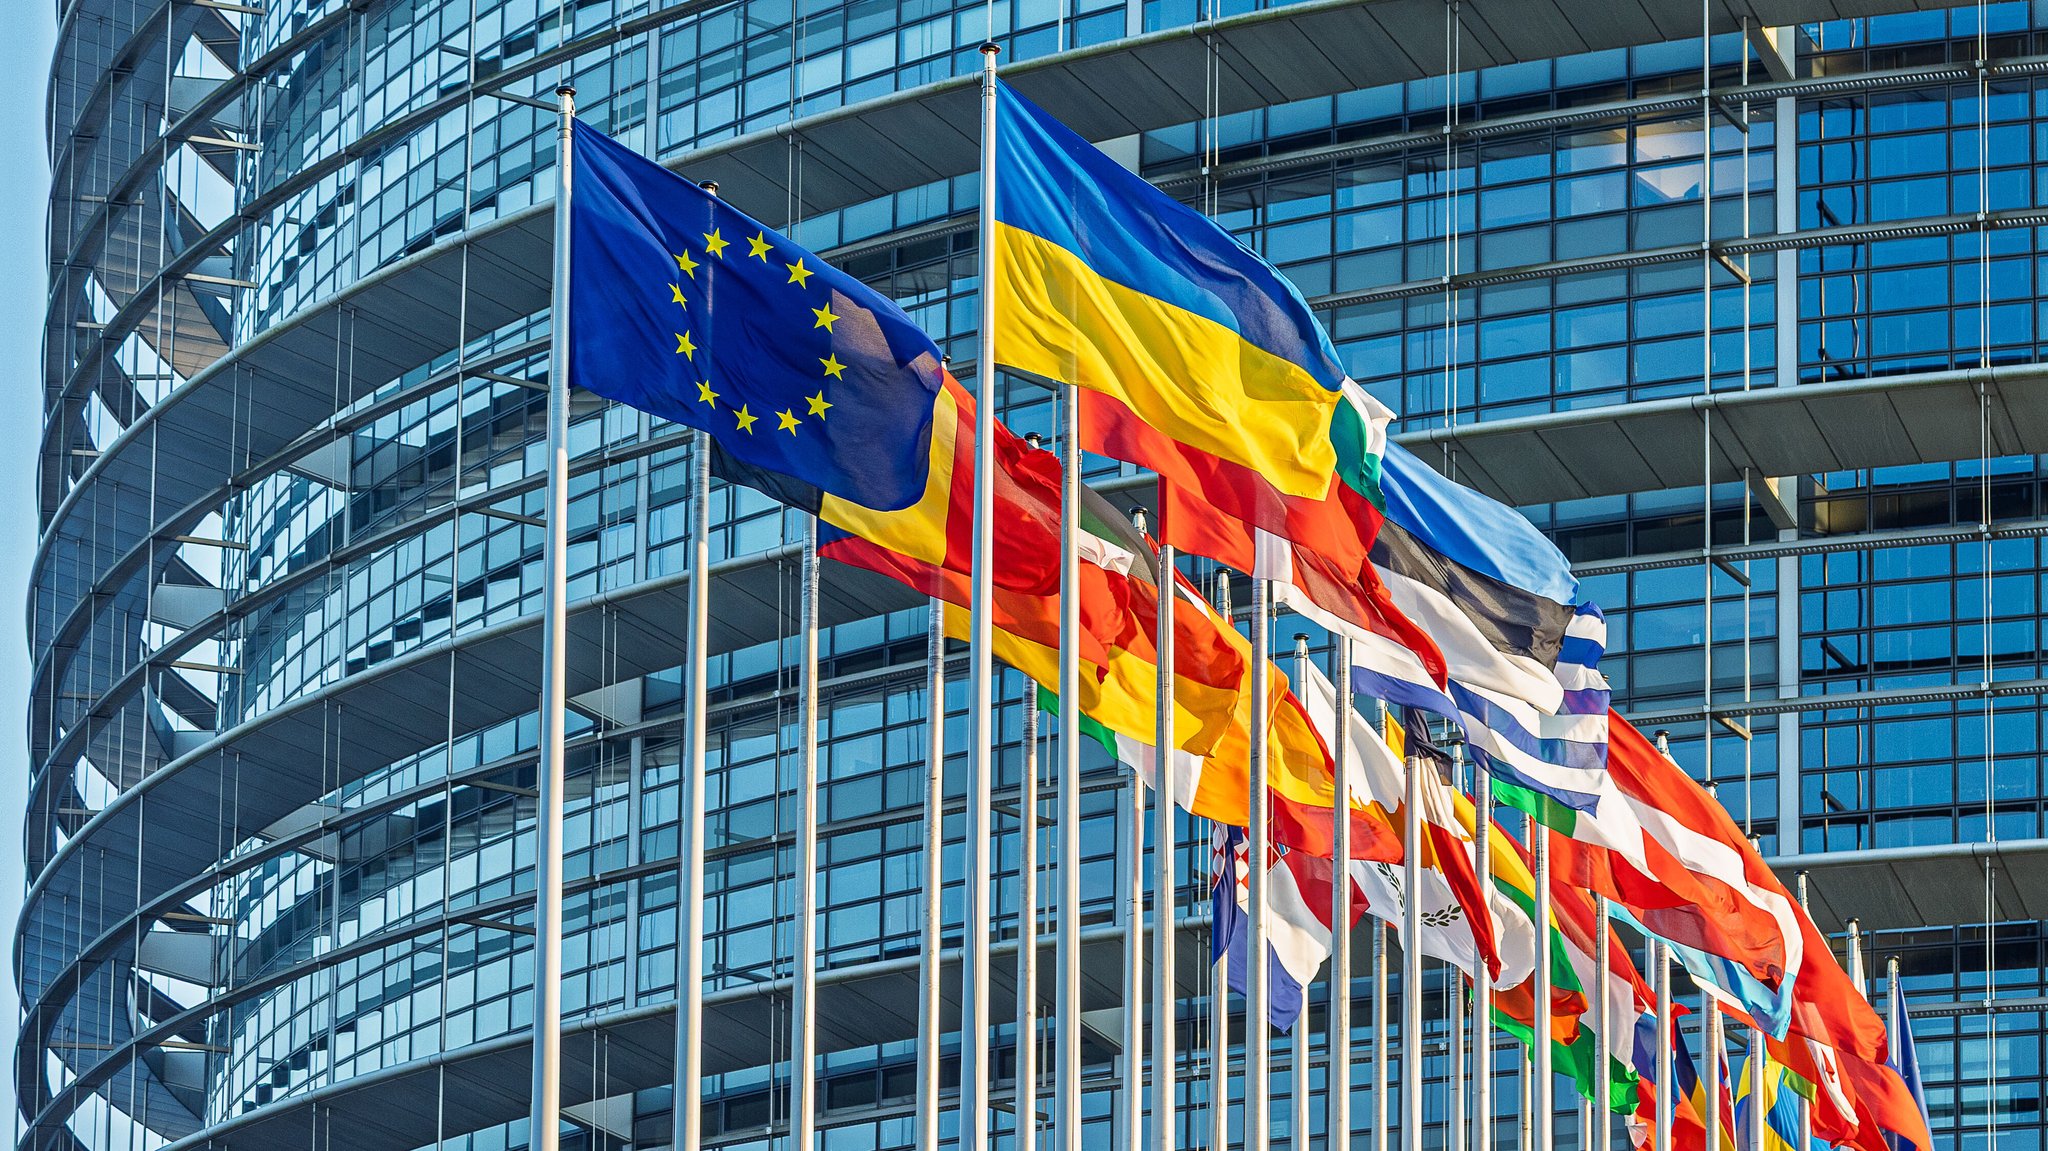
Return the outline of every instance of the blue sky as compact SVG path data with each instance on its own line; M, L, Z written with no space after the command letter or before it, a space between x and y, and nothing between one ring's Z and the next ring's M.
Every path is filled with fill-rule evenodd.
M0 284L9 285L0 308L0 363L4 363L5 395L16 412L0 441L0 701L0 844L0 914L9 944L0 987L0 1018L12 1023L18 1015L13 981L12 934L22 890L21 817L28 771L25 724L28 668L24 629L27 570L38 534L33 485L41 411L41 326L47 282L44 248L48 163L44 112L56 10L52 0L17 0L0 43L0 72L5 88L0 115L0 156L7 157L8 174L0 186ZM0 1077L8 1118L15 1113L12 1072ZM5 1056L12 1066L12 1033L5 1041Z

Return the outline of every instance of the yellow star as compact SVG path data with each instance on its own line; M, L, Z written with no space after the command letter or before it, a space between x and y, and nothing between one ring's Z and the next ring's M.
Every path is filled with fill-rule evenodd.
M757 235L749 239L749 256L756 257L767 263L767 255L770 250L770 245L765 239L765 233L757 233Z
M749 412L748 405L744 405L736 412L737 430L752 434L752 425L758 419Z
M689 359L693 360L696 346L690 338L689 333L676 334L677 344L676 353L685 355Z
M722 259L724 250L730 243L724 240L719 229L715 229L712 233L704 234L708 254Z
M825 400L822 391L808 398L809 414L823 419L826 410L834 406Z
M811 309L816 317L813 329L821 327L831 333L835 321L840 317L831 311L828 301L825 307Z
M686 300L679 285L672 283L671 285L673 302L678 305L686 305Z
M799 258L795 263L786 265L789 270L789 278L788 283L793 283L803 287L807 286L807 281L814 271L805 268L803 259Z
M697 381L700 401L714 408L719 394L714 391L708 381Z
M694 279L694 271L700 265L685 252L674 256L680 270Z
M835 354L827 354L829 356L820 360L826 375L833 378L843 379L842 373L845 365L837 360Z
M778 430L788 430L793 437L797 433L798 419L789 409L778 413L779 417Z

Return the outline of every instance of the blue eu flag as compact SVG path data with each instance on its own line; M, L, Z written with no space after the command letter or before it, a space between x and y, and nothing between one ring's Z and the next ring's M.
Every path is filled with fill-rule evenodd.
M804 486L883 512L908 507L924 494L932 414L943 371L938 347L893 302L738 210L578 121L574 126L570 278L570 383L677 423L708 431L735 463L796 481L777 485L777 493L806 504Z

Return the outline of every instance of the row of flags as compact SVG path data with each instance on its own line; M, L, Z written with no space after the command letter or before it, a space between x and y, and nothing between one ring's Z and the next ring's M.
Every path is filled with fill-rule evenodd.
M578 122L568 305L578 321L568 367L574 384L710 434L718 471L819 517L819 554L883 574L949 605L948 628L965 635L977 530L988 532L994 654L1042 685L1059 681L1062 594L1078 597L1078 705L1086 732L1153 782L1164 755L1179 805L1216 823L1213 940L1220 956L1249 953L1248 876L1267 872L1271 1021L1286 1026L1332 945L1335 813L1350 826L1352 911L1402 923L1409 899L1422 907L1420 948L1492 988L1494 1023L1549 1051L1590 1099L1604 1077L1617 1110L1646 1115L1654 1092L1641 1039L1654 996L1615 937L1603 972L1596 899L1664 942L1727 1013L1765 1036L1763 1107L1774 1131L1787 1094L1807 1099L1816 1138L1860 1151L1932 1150L1903 1016L1888 1035L1807 917L1720 805L1609 705L1603 615L1584 598L1564 556L1520 514L1441 475L1386 438L1394 414L1349 379L1329 338L1291 283L1211 220L1159 192L1012 91L998 86L990 304L996 367L1077 388L1079 446L1159 475L1157 535L1139 530L1086 489L1066 508L1059 460L993 422L993 520L975 523L976 400L949 372L937 345L892 302L745 214ZM1343 687L1386 703L1390 721L1375 730L1318 668L1291 679L1181 576L1161 586L1158 555L1165 544L1267 580L1276 602L1348 640ZM1473 805L1422 736L1432 719L1457 729L1475 764L1550 846L1550 891L1539 892L1529 850ZM1270 805L1275 852L1253 862L1240 829L1253 803ZM1080 578L1064 588L1060 563L1063 515L1077 524ZM1177 747L1154 748L1162 679L1169 682ZM1251 795L1253 732L1266 732L1266 795ZM1416 772L1419 839L1404 830L1410 771ZM1157 636L1164 612L1175 640L1164 678ZM1405 892L1399 868L1413 852L1423 878ZM1550 1034L1538 1035L1537 995L1547 987ZM1695 1125L1714 1100L1676 1099ZM1595 1000L1604 994L1611 1035L1595 1032ZM1258 662L1266 660L1267 698L1250 690ZM1481 834L1491 862L1483 879L1474 859ZM1350 794L1337 797L1336 747ZM1531 978L1547 954L1548 984Z

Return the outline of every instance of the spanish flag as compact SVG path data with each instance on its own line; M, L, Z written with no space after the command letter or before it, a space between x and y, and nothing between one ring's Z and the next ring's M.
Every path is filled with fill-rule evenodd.
M1212 220L1161 193L1007 87L1000 88L997 107L992 302L996 361L1011 369L1103 394L1176 443L1259 476L1280 495L1319 501L1327 495L1339 464L1330 429L1346 379L1334 347L1298 292L1278 272ZM1174 470L1168 461L1133 459L1156 470Z

